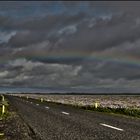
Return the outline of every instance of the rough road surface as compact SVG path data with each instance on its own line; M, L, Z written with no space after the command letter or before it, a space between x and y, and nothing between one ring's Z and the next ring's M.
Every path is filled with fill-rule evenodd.
M9 96L8 97L9 101L16 107L19 113L27 124L32 128L35 134L43 140L140 140L140 119L111 115L108 114L89 111L82 110L67 106L62 105L58 105L50 103L41 103L41 102L30 99L25 99L17 97Z
M0 120L0 132L4 134L5 135L0 135L0 140L38 140L38 139L32 130L24 121L17 113L16 109L11 104L9 108L8 107L9 115L7 113L7 117L4 117L6 118Z

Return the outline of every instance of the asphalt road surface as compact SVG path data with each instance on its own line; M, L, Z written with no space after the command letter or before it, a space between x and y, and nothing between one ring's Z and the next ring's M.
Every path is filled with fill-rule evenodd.
M43 102L44 103L30 99L25 99L17 97L9 96L8 97L9 101L16 107L20 115L24 120L40 138L42 140L140 140L140 119L125 117L116 115L112 115L104 113L95 112L79 109L72 107Z

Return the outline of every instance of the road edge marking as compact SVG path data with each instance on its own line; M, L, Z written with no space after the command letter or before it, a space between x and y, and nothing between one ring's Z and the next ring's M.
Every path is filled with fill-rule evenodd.
M125 131L123 129L119 128L109 125L102 123L100 123L100 125L114 129L121 131Z
M49 109L49 107L47 106L44 108Z
M71 114L63 111L60 113L67 115Z

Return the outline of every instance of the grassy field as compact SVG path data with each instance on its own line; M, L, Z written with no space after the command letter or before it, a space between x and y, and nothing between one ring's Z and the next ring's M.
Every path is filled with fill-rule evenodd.
M42 98L47 101L57 102L65 104L79 105L88 106L88 105L90 106L94 105L95 102L98 102L99 106L102 107L119 108L132 108L139 109L140 107L140 95L134 95L136 96L130 95L129 96L123 95L46 95L28 94L17 94L17 96L23 96L31 98L39 99Z
M130 96L124 95L46 95L28 94L18 94L14 96L18 96L28 98L26 97L40 100L42 97L44 101L53 102L60 104L71 105L80 108L88 110L103 112L119 114L122 114L135 117L140 117L140 95L128 95ZM96 109L95 103L97 103L97 107Z

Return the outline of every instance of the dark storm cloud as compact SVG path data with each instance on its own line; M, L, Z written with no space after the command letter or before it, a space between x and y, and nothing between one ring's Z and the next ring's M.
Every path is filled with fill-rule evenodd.
M86 14L82 12L78 13L77 13L73 15L70 15L68 12L67 14L63 13L58 15L50 15L52 14L42 17L27 17L26 19L22 18L23 19L18 20L18 18L13 18L9 16L0 16L0 22L1 20L0 25L3 26L1 27L5 29L9 29L26 30L38 30L36 31L40 30L42 30L40 31L45 30L49 32L51 28L52 29L58 27L62 27L68 25L70 25L74 23L79 22L84 18L85 18Z
M7 67L8 71L3 69L0 73L1 80L0 81L1 82L3 81L4 84L15 85L19 85L17 84L24 86L26 85L31 86L35 86L39 85L41 87L45 87L47 83L48 86L55 86L56 83L56 86L70 86L71 82L71 80L77 76L79 72L82 68L81 66L75 66L63 64L48 64L37 62L27 61L29 60L23 59L16 59L18 60L11 61L7 64L10 68L9 70ZM30 82L33 81L39 81L37 80L41 81L39 83L37 82ZM47 74L47 78L46 76Z
M93 28L88 28L84 23L78 28L78 32L66 40L64 46L65 46L67 42L67 48L70 49L74 48L75 46L81 50L83 49L88 51L89 48L89 51L99 51L97 50L101 51L107 48L122 44L123 42L128 41L128 40L133 42L139 38L140 32L139 26L136 27L136 22L135 20L131 20L131 17L128 17L124 15L121 16L116 16L112 17L109 21L103 20L102 19L98 21L97 22L94 26ZM84 40L82 41L79 40Z
M8 43L12 46L15 47L19 46L18 47L22 46L26 47L26 45L34 44L45 40L48 39L53 42L58 38L55 34L56 34L55 32L60 29L66 26L80 22L86 16L84 13L80 13L72 16L67 16L63 14L58 16L54 15L51 15L44 18L38 19L33 19L25 21L26 22L16 21L18 22L14 24L16 25L11 26L11 30L13 27L13 29L18 31L16 35L11 38ZM59 39L61 37L60 35ZM54 35L51 35L52 34Z
M139 39L140 33L140 11L138 2L124 3L126 2L60 2L56 3L50 2L35 2L32 7L33 2L25 3L13 2L11 6L11 2L3 2L2 6L0 6L0 60L1 64L0 73L0 85L14 86L43 87L49 86L50 87L75 87L79 88L104 87L122 87L122 85L126 87L136 86L140 83L139 60L139 47L140 43ZM110 60L106 60L103 56L108 56ZM127 64L122 60L127 60ZM137 60L134 64L133 60Z
M101 20L103 19L97 20L95 27L91 28L87 28L87 23L82 23L84 24L80 26L82 27L77 27L78 31L78 32L73 35L69 38L64 36L65 40L62 44L60 48L65 49L69 51L73 49L74 48L75 50L78 49L78 51L83 49L87 51L96 50L100 50L117 45L118 45L128 40L131 41L135 41L139 36L140 32L139 27L135 27L135 23L136 24L134 20L131 21L131 17L128 17L124 15L116 17L112 17L111 21ZM103 40L99 42L99 38ZM78 40L80 40L85 40L82 42ZM86 39L85 36L88 36ZM59 38L62 37L61 35ZM94 46L92 45L93 43L94 45ZM79 50L78 48L79 46ZM51 41L51 38L50 39Z
M83 71L91 73L95 74L94 75L94 77L102 79L107 79L107 78L111 79L116 80L123 78L127 80L135 80L137 76L137 79L139 79L138 76L139 78L140 72L138 70L140 67L140 66L136 66L131 64L126 64L121 62L101 61L103 62L99 61L95 61L97 62L90 62L89 64L85 64ZM94 67L91 66L94 65Z
M84 49L84 51L89 49L89 51L93 50L100 50L120 44L125 41L128 40L132 41L138 38L139 37L139 33L140 31L138 27L132 28L135 23L135 21L130 19L132 18L132 17L125 14L124 15L112 16L112 17L109 21L101 19L95 19L97 20L94 28L87 28L87 25L88 26L86 22L82 25L77 27L78 31L78 32L69 38L66 37L66 41L63 43L61 48L68 51L76 48L81 47L77 50L79 51L79 49ZM20 46L20 40L21 42L21 46L26 39L27 37L27 42L31 42L29 40L29 35L30 37L31 41L36 43L37 39L38 38L41 42L41 38L45 38L43 32L42 34L42 29L46 30L46 34L52 31L52 30L55 31L59 29L59 28L63 26L67 26L68 24L77 23L76 19L79 21L85 17L85 15L81 14L78 15L70 17L63 15L58 16L58 15L47 17L49 18L38 19L26 21L17 25L17 29L19 26L21 29L32 30L32 29L37 30L36 32L32 32L28 35L22 36L22 33L17 34L17 37L16 36L11 39L11 43L16 46L16 43L17 43L17 46ZM97 40L101 37L102 41ZM82 40L80 39L85 40L82 42L78 40ZM62 47L64 46L68 46L69 44L69 47ZM60 39L63 36L59 36ZM89 36L86 39L85 36ZM32 38L35 36L34 40ZM95 45L93 47L92 43L93 44ZM16 38L17 38L17 42L16 42ZM54 38L53 35L52 38ZM51 41L51 36L50 39Z
M18 85L22 87L26 86L45 87L46 85L50 87L84 87L92 87L94 84L94 87L119 87L123 84L124 87L137 85L139 83L139 79L135 79L134 77L139 74L138 70L139 69L134 67L134 68L120 64L116 65L115 63L111 63L96 61L91 62L87 65L88 64L76 65L76 66L68 64L51 64L36 62L29 61L25 59L16 59L18 60L10 61L8 65L9 66L8 73L7 71L3 69L0 73L1 79L0 81L5 85L5 84L9 85L18 86ZM39 83L36 81L40 81ZM102 65L100 64L103 63ZM132 73L131 75L129 74Z
M30 32L31 31L21 31L17 32L15 36L12 37L9 41L7 45L14 47L12 48L17 47L19 48L20 47L26 47L26 46L34 44L42 41L46 39L47 34L46 32L36 31L38 32L34 31Z

